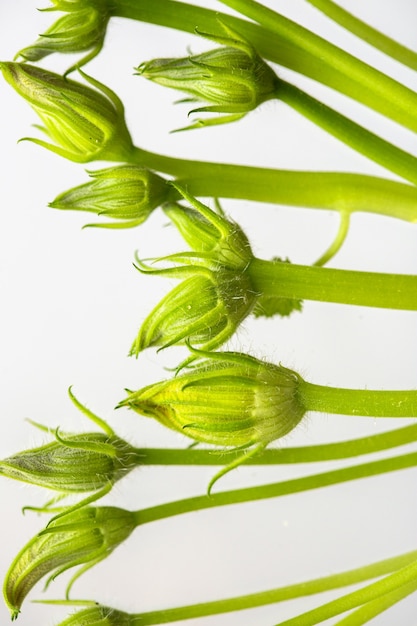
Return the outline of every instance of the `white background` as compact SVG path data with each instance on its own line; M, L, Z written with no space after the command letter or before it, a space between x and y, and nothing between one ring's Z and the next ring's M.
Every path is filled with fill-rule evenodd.
M57 194L88 179L82 168L30 143L17 144L17 139L38 133L30 125L38 121L33 110L2 80L0 131L2 155L0 174L1 219L0 242L0 458L44 442L46 438L25 422L26 418L74 432L92 428L66 397L69 384L81 401L110 422L119 435L140 446L185 446L189 442L150 420L126 411L112 411L124 394L124 388L138 388L167 376L164 367L178 362L184 351L146 352L136 360L125 356L143 318L173 284L167 279L142 276L131 265L136 248L144 258L183 249L182 243L159 210L141 227L130 231L80 230L92 217L86 214L64 213L46 207ZM129 541L75 584L72 597L94 599L133 613L254 592L341 571L416 548L416 470L407 471L270 501L183 516L137 529ZM115 90L125 103L128 125L137 146L172 156L283 168L350 171L394 177L305 121L285 105L271 101L235 125L170 135L168 131L186 124L186 106L172 104L179 95L133 75L133 67L156 56L183 56L188 46L198 53L209 46L194 36L116 18L109 25L105 48L86 71ZM416 387L417 314L307 302L302 313L283 320L247 320L230 346L291 366L312 382L358 388L403 389ZM246 230L258 257L287 256L294 262L310 264L322 254L337 230L338 216L331 212L224 201L224 207ZM348 269L416 273L416 226L389 218L359 214L354 216L347 242L330 266ZM133 509L203 493L214 469L148 468L140 469L116 486L104 502ZM21 546L46 523L46 516L21 515L21 506L46 502L51 493L3 479L0 483L1 521L0 578ZM417 76L338 28L301 0L271 0L268 4L417 90ZM277 445L309 445L381 432L407 422L311 414L295 432ZM7 60L35 39L59 14L36 12L37 0L20 0L0 4L0 59ZM362 107L281 67L279 74L411 152L417 153L416 136ZM389 2L351 0L344 5L400 41L415 48L416 5L412 0ZM269 626L325 601L322 596L184 624ZM67 615L69 609L30 604L30 599L62 597L67 577L61 576L43 597L40 583L30 595L18 620L20 626L54 626ZM272 482L307 473L312 466L270 468L240 467L216 486L221 489ZM374 621L379 625L414 625L417 600L413 597ZM44 67L62 72L74 59L53 57L44 60ZM202 6L227 11L218 1L198 2ZM0 604L0 624L9 623L8 611ZM315 471L339 467L337 463L322 464Z

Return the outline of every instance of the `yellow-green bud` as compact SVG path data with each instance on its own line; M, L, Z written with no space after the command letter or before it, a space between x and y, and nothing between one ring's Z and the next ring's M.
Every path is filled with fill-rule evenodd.
M85 507L52 521L47 528L31 539L15 558L6 575L3 589L5 601L12 613L12 620L17 618L25 598L38 581L49 574L46 586L61 573L74 566L83 565L79 572L83 572L105 558L122 542L128 537L137 525L134 514L129 511L114 507ZM69 588L77 576L76 574L69 583Z
M57 440L39 447L26 450L0 461L0 475L46 488L62 492L64 494L97 491L112 485L130 472L137 464L137 456L133 447L125 441L116 436L98 432L73 435L57 435Z
M49 143L39 139L29 138L29 140L75 162L84 163L96 160L126 161L133 147L132 140L125 124L123 104L113 91L80 71L82 75L95 89L32 65L12 62L1 62L0 67L6 80L32 107L41 119L44 125L42 129L54 143Z
M95 606L78 611L63 621L57 626L134 626L132 625L138 621L132 622L131 615L112 608L99 605L95 605Z
M76 407L101 428L103 432L86 433L74 435L58 433L58 428L55 432L34 422L31 423L43 431L55 434L55 440L45 445L18 453L0 462L0 475L61 492L60 497L70 494L96 492L73 507L75 509L102 496L109 491L116 482L125 476L140 463L137 450L124 440L118 437L107 423L81 404L69 390L70 397ZM41 510L49 510L47 505Z
M192 205L193 209L185 209L179 205L170 205L164 209L194 251L173 255L163 260L182 264L166 269L152 269L140 264L138 269L145 272L186 278L183 282L171 291L153 310L144 321L130 352L136 355L143 349L153 346L165 347L175 344L191 343L204 349L214 349L229 339L243 320L249 315L256 301L257 294L253 288L247 270L248 265L253 257L249 243L243 231L234 223L200 203L179 186L174 186Z
M100 216L122 220L120 223L94 224L94 226L103 226L112 228L131 227L141 224L146 220L153 210L171 198L174 190L163 178L146 169L132 165L122 165L117 167L113 167L89 172L92 181L73 188L59 195L49 206L60 209L69 210L80 210L95 213Z
M287 434L300 422L306 410L298 396L298 387L302 379L296 372L240 353L205 353L206 358L185 373L172 379L151 385L130 394L118 406L126 406L143 415L153 417L166 426L200 442L227 447L248 447L257 444L265 445Z
M251 312L255 297L250 287L249 279L244 273L234 272L223 268L213 271L203 268L197 267L192 269L193 275L187 278L165 296L144 321L132 347L131 354L138 355L143 349L154 346L165 347L176 344L189 343L211 349L219 346L229 339L244 318Z
M215 36L204 33L199 34L223 46L205 53L181 58L164 58L142 63L137 69L138 74L159 84L190 93L192 97L184 101L189 102L206 102L210 105L197 108L190 112L208 112L227 113L228 115L208 120L199 120L188 128L224 123L239 119L265 101L276 96L278 79L274 72L257 53L251 44L230 28L220 22L228 36L223 37Z
M168 204L163 208L166 214L175 225L186 242L197 254L193 259L193 263L198 257L199 252L204 259L203 265L211 264L214 268L223 267L233 270L245 270L253 257L249 241L244 232L236 222L226 218L219 205L217 205L217 214L192 196L178 184L172 184L193 207L192 209L184 207L178 204Z
M110 16L107 5L106 0L85 0L73 2L67 2L59 0L54 0L55 7L48 10L53 11L58 10L67 11L66 15L62 16L31 45L22 49L16 56L30 62L36 62L54 52L65 53L74 53L90 51L86 56L68 70L67 74L76 67L80 67L96 56L100 51L103 45L107 26Z

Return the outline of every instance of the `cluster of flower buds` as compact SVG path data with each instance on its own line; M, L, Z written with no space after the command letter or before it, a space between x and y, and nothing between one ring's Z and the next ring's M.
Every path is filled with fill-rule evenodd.
M130 351L137 356L144 348L189 345L191 356L185 361L186 371L171 379L131 392L118 406L125 406L199 442L246 452L224 469L209 484L256 451L293 430L307 411L299 395L300 376L288 369L235 352L210 353L228 340L251 311L258 315L286 314L300 306L298 302L263 296L254 290L249 269L254 257L248 239L239 226L226 218L218 204L214 212L188 193L179 183L170 183L154 173L131 163L135 149L126 125L123 104L112 90L80 71L87 85L26 63L38 61L54 52L86 53L77 68L93 58L102 48L111 9L110 0L53 0L53 9L65 12L34 44L24 48L16 55L26 62L0 62L4 78L33 108L43 123L42 129L50 141L28 139L78 164L99 160L118 162L117 166L90 172L91 181L60 194L50 205L55 208L87 211L118 221L105 224L110 228L140 225L160 205L192 250L158 259L164 266L151 267L138 259L137 268L142 272L184 279L154 309L144 321ZM109 555L139 524L137 513L118 508L90 506L92 502L109 492L113 485L140 463L137 449L118 437L105 422L86 409L69 393L77 407L101 428L102 432L72 434L53 432L55 438L45 445L21 452L0 462L0 474L59 492L55 501L70 494L88 494L78 504L60 508L45 529L28 542L11 564L4 583L4 598L15 620L28 593L45 576L48 583L67 569L82 566L71 579L66 594L79 575ZM280 80L246 40L221 22L226 36L201 35L220 45L215 50L181 59L159 59L140 65L138 73L162 85L181 89L192 96L188 101L208 103L193 111L225 114L192 124L189 128L235 121L276 95ZM60 626L131 626L135 617L95 603L67 618ZM51 503L38 510L51 511ZM50 429L34 424L50 434Z
M36 62L54 52L69 53L89 52L83 59L78 61L76 66L71 67L67 73L78 67L82 66L96 56L102 48L107 27L110 16L107 0L52 0L54 6L47 10L54 11L62 11L67 13L58 19L46 32L42 33L33 44L22 49L16 56L30 62Z
M269 99L276 97L279 80L273 70L261 58L251 44L238 33L219 21L227 35L222 37L196 31L199 34L222 46L204 53L183 58L161 58L142 63L137 69L137 73L161 85L187 92L191 97L181 102L206 102L210 104L192 110L191 112L224 113L228 115L207 119L200 119L183 130L236 121Z
M161 347L190 343L205 349L214 349L230 338L240 324L251 311L256 301L256 294L251 285L247 270L253 256L248 239L238 225L228 220L223 215L213 211L195 199L182 186L174 186L193 207L187 208L175 203L169 204L164 210L193 251L171 255L160 260L176 263L174 267L154 269L139 262L138 269L143 272L185 278L183 282L171 291L151 312L143 323L130 352L136 355L145 348L153 346Z
M41 119L44 125L42 129L54 143L50 143L32 137L29 140L75 162L84 163L96 160L126 161L133 148L132 141L125 122L123 104L113 91L80 71L85 79L93 88L29 64L12 62L0 62L0 68L6 80L32 107Z
M75 566L82 565L81 569L71 579L67 592L79 575L105 558L130 535L137 525L134 513L115 507L87 507L69 512L64 516L54 520L42 531L29 541L15 558L6 575L3 592L6 603L11 612L12 620L18 616L23 602L30 591L44 576L49 575L46 586L58 575Z

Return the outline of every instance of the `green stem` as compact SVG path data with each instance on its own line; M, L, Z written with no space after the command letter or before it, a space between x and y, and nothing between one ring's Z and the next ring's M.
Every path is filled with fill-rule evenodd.
M414 70L417 70L417 53L406 47L367 24L330 0L306 0L312 5L318 9L331 19L336 22L350 32L387 55Z
M417 276L356 271L297 265L288 263L280 263L253 258L247 270L254 290L264 296L322 301L363 306L388 308L406 310L417 310Z
M340 217L339 229L334 239L329 247L325 251L313 264L315 266L322 266L326 264L332 258L333 258L340 249L344 242L347 236L349 230L350 224L350 214L344 211L340 211L339 217Z
M160 505L141 510L135 513L138 525L168 518L173 516L216 507L255 501L283 496L363 478L378 475L385 473L413 467L417 464L417 452L344 468L322 473L266 485L247 488L194 497Z
M224 35L219 19L228 24L251 42L262 57L312 78L362 103L387 116L412 130L417 131L417 94L404 86L294 22L250 0L223 0L223 3L261 23L262 27L232 16L173 0L154 0L150 2L134 0L111 0L111 15L152 23L188 32L195 34L196 27L217 36Z
M286 103L307 118L358 152L394 173L415 184L417 183L417 158L388 142L322 103L296 87L284 81L280 81L277 89L276 98Z
M413 562L417 557L417 550L403 555L337 574L324 577L266 591L222 600L184 606L172 609L161 610L138 614L131 617L130 626L150 626L218 614L258 607L274 603L311 595L357 583L388 574Z
M414 562L380 580L335 600L327 603L317 608L285 621L279 623L275 626L313 626L325 620L367 603L383 597L387 594L397 591L406 586L408 590L412 584L417 585L416 581L417 577L417 561Z
M135 147L127 159L129 163L175 176L179 184L186 187L189 192L195 196L242 199L292 206L342 211L349 213L360 211L394 217L412 222L417 222L417 190L414 186L371 176L344 173L292 171L217 163L202 162L177 158L161 155Z
M318 445L276 449L269 448L249 458L244 464L251 465L265 465L307 463L342 459L369 454L411 443L417 440L417 423L394 430L366 437L345 441ZM182 449L137 448L138 465L192 465L217 466L241 457L241 451L231 451L226 454L224 450L200 450L192 448Z
M290 68L333 88L379 112L415 132L417 131L417 94L394 80L311 32L254 0L219 0L224 4L257 22L267 30L275 34L275 44L278 46L289 43L298 49L291 63L285 56L282 60L272 59ZM258 49L261 56L269 57ZM265 38L270 37L266 31Z
M417 417L417 390L399 391L365 390L334 388L301 381L298 387L298 393L301 401L308 411L315 411L335 414L369 416L376 417Z
M346 617L336 623L335 626L361 626L402 600L417 590L417 580L410 583L405 585L404 585L385 595L365 604L351 613Z

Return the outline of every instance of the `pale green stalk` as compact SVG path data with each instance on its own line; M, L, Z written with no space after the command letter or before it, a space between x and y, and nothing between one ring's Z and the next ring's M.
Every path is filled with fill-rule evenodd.
M417 275L405 275L356 271L297 265L289 263L276 263L254 258L247 269L254 291L264 296L323 301L373 307L377 307L408 310L417 310Z
M351 613L346 617L337 622L334 626L361 626L380 614L390 608L395 604L401 601L417 590L417 579L408 584L399 587L393 591L385 594L363 605Z
M293 618L277 623L276 626L313 626L322 622L330 618L370 602L383 598L387 595L405 588L404 590L408 595L411 586L417 587L417 560L408 565L378 581L323 605L315 609L306 612Z
M259 23L262 27L274 33L277 47L288 42L297 47L297 51L293 50L294 58L291 65L286 58L282 64L323 83L366 105L411 130L417 132L416 93L315 34L254 0L219 0L224 4ZM266 39L273 38L265 32ZM269 57L260 51L261 56Z
M392 39L350 13L331 0L306 0L312 5L321 11L328 17L353 34L392 58L414 70L417 70L417 53L409 48Z
M257 593L221 600L138 614L132 617L131 626L150 626L223 613L247 609L307 596L357 583L384 575L394 571L411 563L417 558L417 552L411 552L406 554L352 570L279 588Z
M126 162L177 177L176 182L187 189L193 196L241 199L291 206L341 211L345 213L364 212L394 217L412 222L417 222L417 190L414 186L371 176L349 173L278 170L267 168L195 161L161 155L136 147L126 157Z
M282 448L268 448L247 459L244 464L251 465L263 465L307 463L343 459L374 453L411 443L417 440L417 424L412 424L392 431L346 441L309 446ZM241 456L241 451L207 450L201 450L193 448L177 449L137 448L138 465L196 465L215 466L230 462Z
M417 465L417 452L348 467L271 484L218 493L190 498L155 506L135 512L137 523L139 525L182 514L216 507L268 499L302 492L367 477L380 475L384 473L410 468Z

